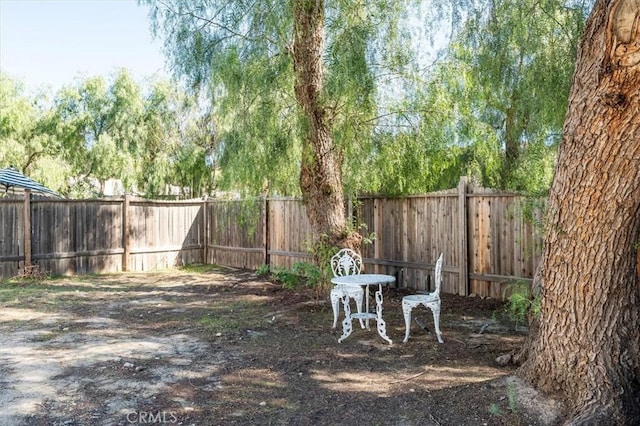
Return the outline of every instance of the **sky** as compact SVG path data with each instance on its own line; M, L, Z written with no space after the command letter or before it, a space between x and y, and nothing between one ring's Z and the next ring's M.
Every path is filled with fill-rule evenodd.
M162 51L162 42L152 38L147 6L139 6L136 0L0 0L0 70L23 82L27 91L47 87L54 91L87 77L101 76L108 80L120 68L127 68L138 82L154 77L163 78L168 76Z

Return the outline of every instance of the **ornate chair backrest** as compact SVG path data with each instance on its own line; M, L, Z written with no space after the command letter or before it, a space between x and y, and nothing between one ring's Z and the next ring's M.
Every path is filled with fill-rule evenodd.
M436 263L435 271L434 276L435 274L435 294L439 295L441 286L442 278L441 270L442 270L443 257L443 253L441 253Z
M360 274L362 267L362 259L360 255L351 249L345 248L337 252L331 259L331 266L334 276L342 276Z

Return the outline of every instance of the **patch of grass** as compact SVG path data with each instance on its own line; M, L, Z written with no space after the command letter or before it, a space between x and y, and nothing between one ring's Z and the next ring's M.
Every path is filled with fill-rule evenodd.
M178 268L180 271L192 273L207 273L213 271L217 271L221 269L217 265L207 264L191 264L189 265L185 265Z
M48 286L41 284L30 284L10 282L4 282L0 284L0 302L18 301L29 298L41 296L43 292L47 291Z
M197 324L203 327L212 333L224 335L229 334L245 334L248 330L261 329L266 325L266 321L262 318L255 318L239 316L232 316L221 314L207 314L202 316L197 320Z
M286 288L291 290L297 288L301 283L301 278L295 273L291 270L284 268L274 268L272 271L272 275L275 280L280 283Z
M232 321L227 317L220 315L215 315L210 313L200 317L197 321L198 324L204 326L208 329L212 331L220 331L228 329L233 329L237 328L237 321Z
M269 324L265 316L265 310L261 302L236 302L222 307L214 308L208 313L203 315L198 318L197 323L213 333L220 333L224 334L235 333L244 333L248 330L262 329Z
M59 279L51 279L44 281L22 281L6 280L0 283L0 303L10 303L16 306L21 306L34 301L44 301L44 305L57 305L60 301L64 303L75 299L74 294L86 294L98 291L105 292L109 292L126 291L126 289L110 287L99 287L87 279L87 277L83 277L85 284L79 279L76 279L72 282L66 283Z
M55 339L56 338L62 333L60 332L45 332L47 333L42 333L36 335L30 339L33 342L48 342Z

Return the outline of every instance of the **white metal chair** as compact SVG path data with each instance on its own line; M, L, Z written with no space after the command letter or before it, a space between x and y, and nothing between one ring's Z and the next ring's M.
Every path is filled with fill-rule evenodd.
M443 254L441 254L437 260L434 275L435 285L435 289L433 292L426 294L418 294L405 296L402 300L402 306L404 317L406 330L403 342L406 343L409 339L411 323L411 313L412 309L420 305L422 305L432 310L433 315L435 332L439 343L443 343L441 332L439 327L440 307L440 291L442 278L441 276L441 272L443 260Z
M334 276L342 276L360 274L362 267L362 259L360 255L353 250L345 248L337 252L331 259L331 268ZM355 299L358 313L362 313L362 304L364 297L364 291L361 285L335 285L332 289L330 295L334 319L332 328L336 328L339 312L340 301L345 298ZM363 329L365 328L364 321L360 319L360 324Z

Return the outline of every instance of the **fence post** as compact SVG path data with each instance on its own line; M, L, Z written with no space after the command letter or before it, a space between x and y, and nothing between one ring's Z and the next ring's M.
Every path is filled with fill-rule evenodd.
M380 199L376 197L373 200L373 222L374 232L376 236L374 243L374 259L378 260L382 258L382 245L380 241L380 237L382 236L382 221L379 216L381 209L380 203ZM374 267L375 273L380 273L381 268L377 263Z
M130 244L130 220L129 218L130 214L129 210L130 202L130 198L129 194L125 194L123 202L122 226L123 228L123 249L122 268L123 272L129 271Z
M202 213L203 215L203 234L204 232L203 241L203 264L208 264L208 251L209 235L208 204L208 198L203 199Z
M28 269L31 265L32 255L32 250L31 209L31 192L29 189L25 189L24 194L23 212L24 218L24 232L23 236L24 244L24 268L26 273Z
M270 240L269 205L269 201L266 195L263 199L263 257L265 265L270 266L269 244Z
M459 271L458 294L460 295L467 296L469 287L468 284L468 223L467 200L467 188L468 180L466 176L461 176L458 186L458 218L459 238L458 245Z

